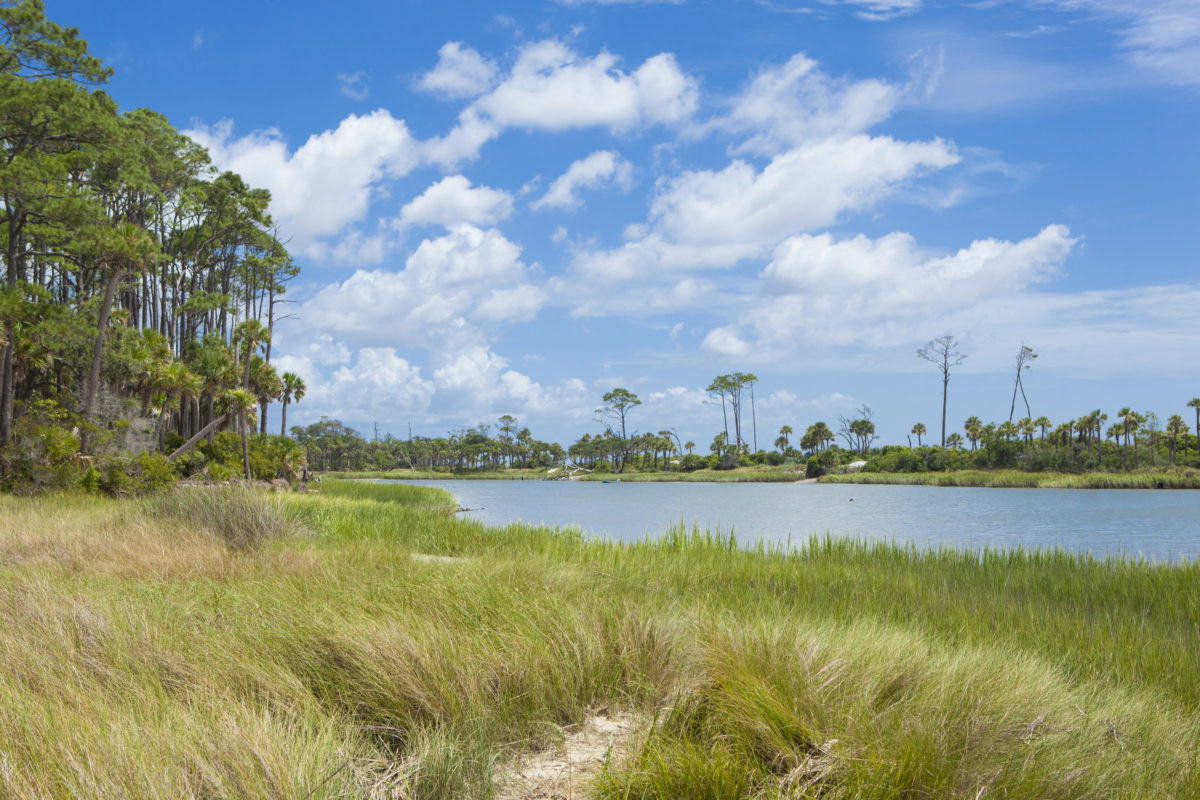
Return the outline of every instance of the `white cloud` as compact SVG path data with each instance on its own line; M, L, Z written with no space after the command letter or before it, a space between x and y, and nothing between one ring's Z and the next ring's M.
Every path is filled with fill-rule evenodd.
M871 79L859 81L832 78L818 68L817 62L801 54L796 54L784 64L762 70L735 99L728 114L714 123L717 127L739 134L748 134L749 138L734 150L772 156L789 147L835 136L846 136L865 132L891 114L901 97L901 90L883 81Z
M822 2L840 2L840 4L859 7L864 9L856 14L861 18L873 21L885 21L900 16L913 13L921 8L924 0L822 0Z
M366 83L367 73L361 70L351 74L341 73L337 75L339 86L339 93L353 100L360 101L365 100L369 94L369 88Z
M477 343L483 338L478 326L500 322L526 321L533 318L547 300L544 292L531 284L530 270L520 261L521 249L495 229L484 230L468 225L458 225L443 237L423 240L407 260L403 271L360 270L344 281L326 286L297 310L307 331L319 332L358 347L389 346L438 350Z
M268 188L272 193L271 213L290 239L292 248L316 257L324 253L322 241L338 235L366 216L373 194L388 180L404 176L418 165L418 147L403 121L394 119L386 110L380 110L364 115L350 115L333 130L314 135L292 153L278 130L257 131L240 138L233 138L232 123L225 121L213 126L199 126L183 132L208 149L215 164L222 170L231 170L241 175L251 186Z
M282 368L298 372L306 381L307 389L299 418L303 418L303 410L319 410L321 414L347 420L362 420L399 421L427 414L435 389L434 384L421 376L421 370L399 356L394 348L361 348L353 360L329 371L324 371L301 361L280 358L277 363Z
M828 234L793 236L780 244L762 275L761 295L745 300L753 310L745 326L737 324L716 328L705 338L707 349L724 354L770 353L776 356L808 347L823 348L857 346L886 349L900 342L922 341L954 328L948 319L957 315L965 328L985 320L979 308L1001 297L1013 304L1024 302L1026 288L1054 277L1078 242L1063 225L1049 225L1035 236L1018 242L979 240L951 255L924 254L910 234L894 233L874 240L860 235L840 242ZM746 330L754 330L755 347L746 342Z
M616 151L597 151L582 159L573 162L551 185L545 195L530 205L534 209L550 208L577 209L583 202L577 197L577 190L585 188L595 188L611 182L618 186L622 191L628 191L632 185L633 168L631 163L622 159Z
M513 197L507 192L482 186L473 189L470 180L461 174L446 177L430 186L422 193L404 206L397 221L400 226L435 224L450 228L464 223L477 226L492 225L509 217L513 212Z
M696 81L684 73L670 53L652 56L630 74L618 69L616 57L604 51L591 58L579 56L556 38L528 44L521 49L509 74L492 90L477 99L461 113L459 123L447 136L427 142L426 151L430 159L448 165L476 157L481 146L507 128L557 132L598 126L619 133L656 124L680 123L694 112L697 102Z
M486 59L473 49L459 42L448 42L439 49L439 59L434 69L420 76L416 82L416 88L451 99L475 97L492 87L498 69L495 63Z
M635 238L616 250L578 253L573 264L577 272L594 278L619 281L673 270L732 266L745 259L764 255L786 235L828 226L848 212L865 210L893 193L912 177L957 163L959 158L953 146L943 141L900 142L890 138L860 135L842 139L830 139L795 148L776 157L760 171L740 159L719 171L703 170L687 172L663 184L652 205L648 228L634 230Z
M1167 82L1183 85L1200 86L1200 6L1193 0L1039 0L1040 5L1054 5L1067 10L1086 12L1099 18L1113 21L1118 25L1123 46L1133 63L1154 73Z

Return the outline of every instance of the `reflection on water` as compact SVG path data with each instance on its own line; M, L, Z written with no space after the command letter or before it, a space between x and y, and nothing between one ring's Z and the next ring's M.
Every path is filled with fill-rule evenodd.
M812 533L910 542L923 546L1057 547L1101 555L1122 553L1162 561L1200 558L1200 491L993 489L815 484L693 483L619 483L486 480L482 481L422 481L452 492L471 517L498 526L519 521L582 529L586 534L628 541L657 535L680 522L735 535L744 544L760 541L804 543Z

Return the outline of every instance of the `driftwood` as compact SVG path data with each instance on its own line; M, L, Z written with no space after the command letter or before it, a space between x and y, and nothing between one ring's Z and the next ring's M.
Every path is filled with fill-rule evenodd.
M173 461L193 448L200 440L206 436L217 427L227 421L230 415L226 412L212 420L191 438L167 457L168 463Z

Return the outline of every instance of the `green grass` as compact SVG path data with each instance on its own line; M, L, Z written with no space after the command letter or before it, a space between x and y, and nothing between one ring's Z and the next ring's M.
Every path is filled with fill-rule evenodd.
M497 529L449 516L450 496L428 488L326 480L318 492L279 499L261 495L198 511L178 494L146 506L90 498L0 499L0 797L191 797L198 798L489 797L494 774L517 754L546 747L595 709L629 710L650 721L629 762L611 764L594 788L598 797L1049 798L1191 798L1200 796L1200 565L1098 559L1059 552L923 550L818 537L794 552L742 549L725 537L678 529L653 542L622 546L521 524ZM239 519L274 530L249 549L224 532Z
M823 476L820 481L827 483L922 485L958 487L1088 489L1200 489L1200 471L1186 470L1177 472L1147 473L1130 472L1069 474L1065 473L1037 473L1008 470L987 471L979 470L964 470L948 472L903 473L871 473L861 472Z

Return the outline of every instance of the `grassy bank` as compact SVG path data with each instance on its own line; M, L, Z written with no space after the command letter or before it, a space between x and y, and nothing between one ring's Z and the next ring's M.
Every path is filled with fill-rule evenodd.
M594 788L600 797L824 797L1189 798L1200 796L1200 568L1100 560L1061 553L921 552L894 546L816 539L801 552L747 552L699 532L675 530L653 544L617 545L521 525L495 530L448 515L449 495L420 487L324 482L319 493L289 497L237 494L174 495L137 504L86 498L0 499L0 797L203 797L208 798L489 797L496 777L516 757L550 747L597 708L645 719L631 760L611 763Z
M1069 474L1063 473L1036 473L1007 470L988 471L974 470L947 472L903 473L854 473L823 476L820 482L831 483L909 485L925 485L949 487L1100 489L1200 489L1200 471L1190 470L1165 473L1138 473L1134 472Z

